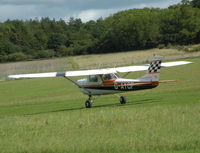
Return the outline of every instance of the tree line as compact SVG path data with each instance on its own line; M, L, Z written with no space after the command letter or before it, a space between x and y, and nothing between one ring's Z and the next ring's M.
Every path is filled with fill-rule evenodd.
M33 19L25 21L19 20L8 20L0 24L0 62L7 62L36 59L60 57L78 55L117 52L145 49L157 47L159 45L169 45L167 44L182 45L194 44L200 42L200 0L195 0L191 1L187 0L183 0L180 4L173 5L166 9L153 8L133 9L119 12L104 19L101 18L95 21L92 20L88 22L84 23L80 19L70 18L68 23L61 19L58 21L47 17L40 19Z

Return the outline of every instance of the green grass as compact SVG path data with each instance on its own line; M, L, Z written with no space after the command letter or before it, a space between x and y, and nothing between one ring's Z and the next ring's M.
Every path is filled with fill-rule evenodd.
M84 109L84 103L87 97L79 92L79 89L63 78L35 79L20 80L0 82L0 153L65 153L70 152L96 153L100 152L105 153L120 153L124 152L143 153L195 153L200 152L200 58L188 59L194 64L170 68L162 69L161 78L163 80L175 79L180 81L173 83L161 84L159 87L152 90L124 93L128 101L126 105L120 105L119 100L112 96L103 96L96 100L92 109ZM128 78L136 78L144 73L134 73Z

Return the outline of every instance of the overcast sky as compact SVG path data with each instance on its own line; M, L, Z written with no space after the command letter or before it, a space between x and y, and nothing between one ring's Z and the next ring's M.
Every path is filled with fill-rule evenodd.
M67 21L70 17L81 18L85 22L91 20L95 20L101 17L106 17L112 14L122 10L134 8L142 8L146 7L165 8L173 4L178 4L181 0L0 0L0 23L8 19L22 19L24 20L44 17L48 17L57 19L57 20L61 18Z

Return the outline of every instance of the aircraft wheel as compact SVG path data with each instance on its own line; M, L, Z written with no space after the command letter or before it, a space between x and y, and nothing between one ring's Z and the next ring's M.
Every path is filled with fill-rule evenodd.
M85 103L85 107L87 108L91 108L92 106L92 104L88 99Z
M120 99L120 103L122 104L126 104L126 98L123 96L121 96Z

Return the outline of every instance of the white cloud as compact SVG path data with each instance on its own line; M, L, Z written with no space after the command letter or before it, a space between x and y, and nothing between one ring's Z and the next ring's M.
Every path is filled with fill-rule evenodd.
M83 22L86 22L90 20L96 20L101 17L103 17L103 18L108 16L114 13L114 12L118 12L117 11L116 9L107 9L103 10L104 9L100 10L86 10L81 12L77 15L74 17L81 18Z

